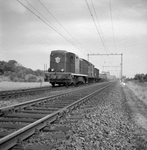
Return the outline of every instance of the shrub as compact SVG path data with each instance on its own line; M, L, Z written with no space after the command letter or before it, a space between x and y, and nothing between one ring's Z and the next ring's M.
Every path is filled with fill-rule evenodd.
M33 75L30 75L28 78L28 82L37 82L37 77Z
M16 77L15 78L14 77L12 81L17 82L20 80Z
M147 84L143 82L128 82L127 85L135 94L138 98L142 100L146 103L147 95L147 91L146 93L147 89Z

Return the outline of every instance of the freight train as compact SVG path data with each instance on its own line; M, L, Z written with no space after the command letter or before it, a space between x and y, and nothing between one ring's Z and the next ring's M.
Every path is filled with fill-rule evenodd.
M74 53L63 50L53 50L50 55L50 67L48 70L48 72L45 72L45 81L49 81L53 87L54 86L57 85L56 84L60 86L61 85L67 85L65 86L72 85L76 85L82 83L96 82L99 81L99 69L95 68L93 64L84 59L80 58L75 54Z

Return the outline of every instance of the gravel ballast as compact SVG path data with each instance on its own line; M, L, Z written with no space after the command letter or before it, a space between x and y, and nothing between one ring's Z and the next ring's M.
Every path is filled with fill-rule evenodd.
M109 150L107 149L114 150L147 150L147 131L136 123L134 119L134 112L128 102L128 93L127 95L128 90L124 90L125 87L122 87L118 82L114 88L110 88L103 92L102 92L97 96L93 98L93 102L88 103L93 104L93 108L87 109L80 109L73 112L80 115L83 114L85 117L76 123L68 126L72 129L65 134L66 138L61 140L45 139L42 136L37 143L39 145L45 143L42 145L53 145L49 148L53 150L57 149L68 150Z

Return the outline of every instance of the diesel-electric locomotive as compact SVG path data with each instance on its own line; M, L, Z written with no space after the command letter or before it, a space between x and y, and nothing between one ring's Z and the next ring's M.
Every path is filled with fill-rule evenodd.
M99 69L95 68L93 64L84 59L79 58L76 54L62 50L53 50L50 55L50 67L48 70L48 72L45 72L45 81L49 81L52 85L53 86L55 86L55 84L62 85L69 85L73 84L75 85L81 83L95 82L99 80Z

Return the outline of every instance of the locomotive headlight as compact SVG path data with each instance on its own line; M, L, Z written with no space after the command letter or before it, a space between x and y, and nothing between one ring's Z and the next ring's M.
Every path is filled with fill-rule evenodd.
M53 72L54 70L52 67L51 71Z
M64 69L61 69L61 72L64 72Z

